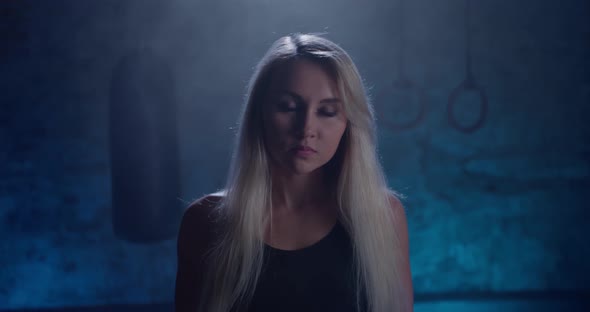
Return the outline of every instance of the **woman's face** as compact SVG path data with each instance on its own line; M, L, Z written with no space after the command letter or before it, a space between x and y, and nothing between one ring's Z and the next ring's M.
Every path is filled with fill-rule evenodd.
M273 74L271 84L264 105L264 134L267 148L274 163L285 169L297 174L309 173L323 166L334 156L347 125L347 119L344 113L335 82L324 68L308 60L295 60Z

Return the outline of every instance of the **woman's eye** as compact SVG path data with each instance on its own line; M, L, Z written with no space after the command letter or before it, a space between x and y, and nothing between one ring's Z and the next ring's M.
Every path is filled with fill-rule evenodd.
M279 105L279 110L288 112L293 111L296 109L295 105L292 105L288 103L282 103L280 104Z
M295 103L288 101L282 101L278 103L278 108L282 111L294 111L297 109L297 105L296 107Z
M321 109L320 114L328 117L332 117L337 115L337 111L326 110L322 110Z
M304 113L305 107L295 101L289 100L278 100L277 103L277 107L279 111L284 112L299 112ZM338 110L330 108L320 108L317 112L318 115L326 117L333 117L338 114Z

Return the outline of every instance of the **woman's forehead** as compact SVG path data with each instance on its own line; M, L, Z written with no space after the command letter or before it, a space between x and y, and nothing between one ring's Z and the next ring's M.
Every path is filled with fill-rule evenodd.
M302 96L310 95L333 99L338 98L338 93L337 82L331 74L327 67L320 63L303 59L301 60L296 60L280 65L271 73L270 77L269 92L275 95L280 94L292 95L294 94Z

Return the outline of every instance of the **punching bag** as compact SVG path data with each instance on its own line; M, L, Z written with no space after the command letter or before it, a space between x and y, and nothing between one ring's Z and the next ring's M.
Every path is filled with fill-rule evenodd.
M111 174L112 180L112 222L115 235L120 239L140 243L150 243L175 238L182 214L182 207L178 199L180 194L176 116L175 87L172 73L165 60L155 54L148 48L140 48L122 58L114 68L110 89L109 117Z

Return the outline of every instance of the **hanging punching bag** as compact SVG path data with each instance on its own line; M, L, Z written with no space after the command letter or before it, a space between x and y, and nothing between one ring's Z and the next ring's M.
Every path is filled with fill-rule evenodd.
M180 188L179 177L175 95L173 76L167 63L147 48L141 48L122 58L115 67L111 83L110 96L110 149L112 188L112 222L115 234L118 238L133 242L146 243L175 238L182 214L182 207L178 201Z

